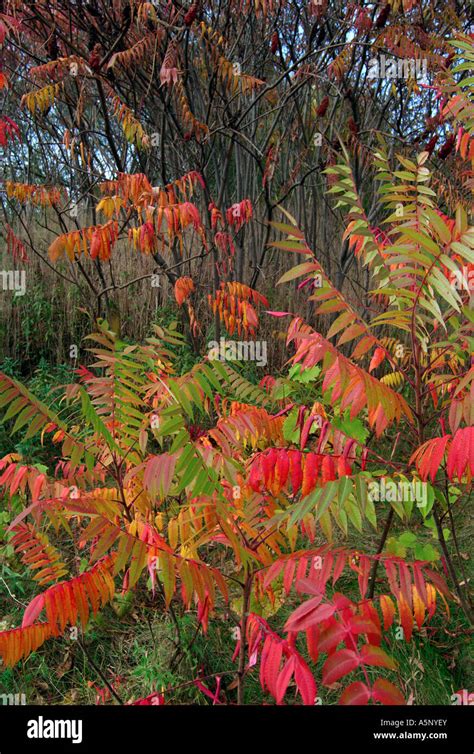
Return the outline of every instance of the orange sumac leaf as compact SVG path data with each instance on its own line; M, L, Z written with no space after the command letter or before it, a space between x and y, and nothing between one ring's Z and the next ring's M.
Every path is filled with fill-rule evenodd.
M371 695L375 702L379 702L385 705L405 705L406 703L402 694L392 683L385 679L377 679L372 687Z
M371 372L375 370L382 362L385 357L385 350L382 348L376 348L373 355L369 365L368 371Z
M176 280L174 288L174 292L175 298L180 307L186 299L187 300L191 294L195 289L193 280L189 277L181 277Z
M415 463L418 472L422 480L425 481L429 478L433 481L439 468L448 444L451 439L451 435L447 434L442 437L427 441L417 449L410 459L409 463Z
M395 607L393 602L391 598L387 595L381 595L379 599L383 617L384 623L384 630L386 631L392 626L395 613Z
M396 663L383 649L377 646L366 644L361 647L360 654L360 660L361 664L372 666L384 667L392 670L396 668Z
M38 531L30 524L20 523L14 529L14 536L11 542L17 552L21 554L23 563L33 569L42 569L32 577L42 586L52 581L56 581L67 573L67 569L64 563L61 561L59 552L51 545L45 535Z
M6 667L12 667L21 659L28 656L32 652L42 645L45 641L53 635L51 627L48 623L41 623L30 626L0 632L0 655Z
M104 605L112 599L114 592L114 585L110 573L113 567L113 556L108 556L95 564L92 569L69 581L54 585L32 600L25 612L23 619L22 628L31 625L38 616L43 606L46 608L48 618L53 630L58 626L62 631L67 623L74 625L79 614L83 628L86 624L89 612L88 603L89 600L95 613L99 607ZM92 578L95 586L91 587ZM109 578L105 577L108 572ZM94 589L92 599L91 594Z

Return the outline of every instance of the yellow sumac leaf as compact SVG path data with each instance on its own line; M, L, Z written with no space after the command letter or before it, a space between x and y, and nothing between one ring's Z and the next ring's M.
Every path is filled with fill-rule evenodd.
M185 603L186 607L190 606L193 594L193 582L192 575L187 562L183 560L180 565L179 570L179 574L181 579L182 585L182 592L183 602Z
M174 518L169 521L168 526L168 537L170 546L174 549L176 548L178 541L178 522L176 518Z

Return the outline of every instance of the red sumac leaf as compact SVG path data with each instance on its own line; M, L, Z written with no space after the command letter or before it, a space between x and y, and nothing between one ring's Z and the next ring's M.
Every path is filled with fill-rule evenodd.
M284 590L286 595L288 595L291 589L292 584L296 566L296 563L294 559L292 559L287 562L285 569L283 581Z
M371 693L369 689L364 683L358 681L350 684L343 692L339 700L339 705L366 705L371 696Z
M300 605L290 617L285 626L285 631L299 631L304 630L315 622L307 619L321 603L323 596L324 595L320 594Z
M34 623L40 614L45 604L44 595L40 594L35 597L30 603L26 609L23 617L22 624L22 628L28 627Z
M279 560L272 564L266 574L263 582L263 586L266 590L270 585L277 577L285 565L283 561Z
M283 648L281 643L271 640L266 661L265 668L264 682L266 687L275 698L277 691L277 685L276 687L279 672L279 668L282 655Z
M451 595L448 587L446 583L440 575L431 569L427 568L424 568L424 572L425 576L429 579L440 593L447 597Z
M342 573L346 564L347 560L347 554L344 552L338 554L334 568L333 573L333 577L332 582L334 586L337 581Z
M301 615L296 616L300 608L290 617L285 626L285 630L294 632L306 630L310 626L321 622L332 616L335 611L334 605L326 604L316 606L315 601L320 602L322 597L316 597L299 607L302 607L313 603L310 611L304 610Z
M295 585L296 591L306 594L310 594L322 597L322 591L318 581L308 578L301 578L296 581Z
M369 558L365 556L361 556L359 563L359 575L358 580L359 588L362 599L364 599L366 594L371 566Z
M404 637L406 641L410 641L411 639L413 628L413 616L410 608L406 601L400 593L399 599L397 601L398 609L400 620L403 630Z
M334 625L330 626L320 634L318 646L320 652L331 653L346 636L346 630L340 623L334 623Z
M263 647L261 654L260 661L260 680L261 686L265 691L266 685L266 667L268 657L271 647L272 639L270 635L267 635ZM238 644L240 650L240 640Z
M277 704L281 704L287 689L295 668L295 657L293 656L287 660L279 674L276 683L276 692L275 697Z
M313 662L317 662L319 654L318 644L319 640L320 632L319 628L316 624L306 629L306 640L308 652Z
M302 450L305 448L309 435L310 430L313 424L316 419L316 416L309 416L306 420L302 429L300 437L300 449Z
M397 578L397 573L395 565L392 561L387 559L384 563L385 568L387 576L392 593L395 597L398 597L399 589Z
M380 631L373 621L363 616L352 616L349 621L351 632L357 634L373 634L380 635Z
M359 656L355 651L347 649L342 649L329 656L323 667L322 674L322 680L324 685L330 685L332 684L358 667L360 662Z
M456 475L460 482L465 473L470 480L474 472L474 426L462 428L457 430L448 453L447 462L447 472L448 478L452 480Z
M312 673L306 663L300 658L295 656L295 681L304 705L314 705L317 689Z

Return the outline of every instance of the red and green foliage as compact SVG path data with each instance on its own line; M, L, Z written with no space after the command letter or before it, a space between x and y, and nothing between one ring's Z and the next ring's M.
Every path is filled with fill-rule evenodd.
M451 509L450 485L456 484L461 497L469 488L474 470L474 432L466 402L472 388L465 292L449 289L444 269L472 262L474 237L461 210L453 226L434 210L425 153L414 162L403 158L404 170L382 178L381 200L389 205L404 200L407 209L401 220L389 213L384 244L377 241L357 205L349 166L343 162L330 170L338 178L334 186L365 240L358 252L374 278L372 296L384 298L384 312L368 318L358 314L333 285L296 227L277 225L284 238L273 245L303 255L307 260L284 275L281 282L319 275L322 285L311 288L310 299L337 316L325 337L298 317L290 321L287 341L301 375L321 363L321 401L309 406L292 400L292 379L267 382L265 391L249 384L229 365L206 358L180 377L173 372L173 360L182 340L177 331L160 331L143 346L128 346L104 325L92 338L93 368L78 370L78 382L67 386L64 398L80 413L71 427L11 378L1 377L1 402L15 434L28 424L27 437L51 435L61 462L54 473L42 473L13 456L4 459L0 483L10 497L20 490L27 505L12 523L12 543L43 589L26 608L21 628L0 633L0 649L5 665L13 664L50 638L77 624L85 628L89 617L113 598L116 587L129 591L147 574L152 590L159 581L168 605L180 598L185 609L194 609L204 632L215 614L241 601L236 649L238 702L243 700L245 677L259 667L261 687L280 705L293 685L302 704L314 704L318 685L341 687L340 704L403 703L403 695L394 681L395 663L388 650L390 629L397 620L407 642L441 609L449 614L451 591L436 564L350 548L351 534L368 526L378 530L383 507L370 489L376 483L425 484L425 502L395 496L388 508L404 522L433 515L437 525ZM347 409L351 420L359 417L379 440L393 429L411 436L412 451L386 455L337 426ZM47 537L51 527L68 531L90 562L90 569L74 577ZM229 283L221 304L240 313L239 304L264 298L246 286ZM301 601L278 633L264 616L289 599ZM354 599L337 590L339 580L348 569L356 574L360 596ZM176 283L176 301L183 304L194 287L188 277ZM398 350L377 334L381 321L398 334ZM426 191L412 195L409 189L422 181ZM456 583L457 599L466 605L462 587ZM386 377L401 374L397 390ZM324 659L320 676L314 670L321 655ZM224 567L219 566L218 549L225 553ZM383 179L390 183L392 194L383 191ZM340 349L351 342L349 356ZM387 170L383 154L376 159Z
M204 635L214 620L226 621L236 643L227 670L234 679L223 692L218 677L214 692L197 676L194 684L215 703L245 703L248 679L256 677L268 703L314 705L322 687L336 692L339 704L406 704L402 670L392 655L394 643L426 634L435 618L448 622L454 605L474 620L454 520L470 495L474 468L471 277L474 269L474 231L467 212L473 185L474 127L471 78L462 79L474 59L472 40L459 18L451 41L431 13L428 32L415 20L416 2L348 4L343 43L323 46L328 3L309 3L302 21L293 21L301 3L227 2L229 15L251 15L266 41L261 62L244 71L233 57L232 22L223 20L212 3L114 2L89 2L83 19L78 3L55 3L55 25L44 50L51 4L13 2L3 2L0 23L9 70L18 56L30 75L30 89L11 83L21 108L19 123L30 120L50 135L58 155L73 167L74 182L62 166L51 183L13 178L4 182L8 207L15 207L23 235L8 225L8 251L27 265L30 251L77 287L86 286L87 311L95 322L71 384L64 386L59 410L37 399L19 380L0 372L0 405L11 434L52 447L49 466L32 463L18 451L0 460L0 487L7 505L21 505L9 527L9 541L38 589L18 626L0 632L0 658L10 668L75 626L81 629L118 595L142 589L162 592L166 610L192 613ZM413 143L394 147L381 121L368 127L375 141L363 142L359 106L368 111L373 93L354 98L356 63L366 72L367 57L357 58L360 40L374 49L419 60L422 52L436 73L427 85L408 80L408 92L434 98L436 113ZM114 277L114 265L126 246L132 258L151 262L170 281L181 324L157 326L144 342L127 339L102 306L109 292L125 288ZM331 202L339 220L340 264L333 267L285 202L311 160L315 123L326 139L318 163L324 187L320 202ZM268 321L285 325L285 366L257 381L245 378L239 367L203 354L206 333L254 339ZM285 259L278 285L288 287L296 311L281 311L271 285L256 287L267 256ZM405 530L432 529L435 546L402 554L390 547L389 533L397 524ZM237 158L230 178L231 155L237 136L258 167L258 184L245 180ZM27 204L50 233L46 254L38 253L23 212ZM25 131L6 114L0 121L0 147L14 151ZM302 41L308 34L324 47L325 89ZM241 248L265 227L250 276ZM81 197L88 204L89 222L70 224L64 217ZM168 171L164 145L167 128L182 147ZM174 700L172 687L142 698L136 704L165 704ZM350 264L360 272L359 298L343 283ZM230 138L220 170L212 167L221 133ZM442 185L441 160L457 165L456 180ZM181 353L192 342L195 365L182 368ZM363 189L362 169L372 173L371 196ZM148 101L155 77L161 111ZM209 262L203 281L190 262ZM101 24L118 34L108 47ZM343 126L335 134L328 129L336 114ZM295 95L304 84L308 100L301 104ZM279 122L291 100L291 121ZM258 131L276 110L274 126ZM94 139L96 119L104 125L99 139Z

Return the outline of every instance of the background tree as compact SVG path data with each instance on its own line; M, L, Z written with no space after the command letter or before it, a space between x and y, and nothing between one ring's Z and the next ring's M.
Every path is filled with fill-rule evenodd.
M271 280L281 269L281 256L269 252L270 225L283 204L294 216L336 283L360 298L368 280L356 268L348 238L341 243L342 214L327 202L324 168L337 161L341 139L350 146L356 184L372 224L380 224L380 209L374 202L372 152L381 133L388 139L389 154L414 144L427 147L432 156L436 185L447 215L458 201L469 207L459 152L455 158L454 133L448 119L441 116L435 81L450 67L453 52L447 41L454 30L468 30L468 6L458 2L329 3L194 3L188 7L175 3L76 1L31 4L3 2L3 142L8 180L31 187L3 192L8 249L30 259L29 285L46 304L34 319L38 328L47 310L83 333L88 326L78 307L86 307L92 317L120 310L124 332L141 337L179 275L192 276L198 291L216 293L222 282L237 280L272 294ZM166 222L152 230L143 211L145 206L189 200L197 206L199 220L181 242ZM65 261L47 251L56 237L76 229L101 226L109 220L107 250L89 249L93 235ZM36 349L28 332L27 301L4 299L10 334L3 340L7 352ZM379 57L426 63L426 80L408 71L408 78L370 78ZM126 188L108 183L121 174L147 176L140 210ZM174 190L172 197L156 191L150 199L150 187L168 187L184 175L195 176L193 196ZM43 339L62 361L69 344L55 342L54 333L43 331ZM235 216L244 200L250 201L252 217L241 223ZM133 243L142 254L130 253L127 231L142 226ZM195 315L207 322L203 295ZM102 197L118 195L115 205Z

